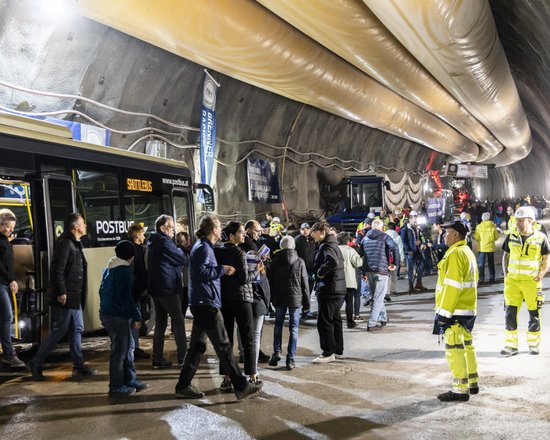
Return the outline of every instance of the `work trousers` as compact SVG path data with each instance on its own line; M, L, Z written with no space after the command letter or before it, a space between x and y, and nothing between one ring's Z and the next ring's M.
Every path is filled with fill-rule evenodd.
M469 388L478 387L477 359L471 333L459 323L455 323L446 329L444 336L446 358L450 369L453 376L452 391L461 394L468 394Z
M506 310L505 314L506 320L506 339L505 346L511 348L518 349L518 330L517 317L522 304L524 300L529 313L529 320L527 334L528 347L539 347L541 338L541 321L539 311L537 305L537 294L542 285L534 280L514 280L507 276L505 280L504 295Z

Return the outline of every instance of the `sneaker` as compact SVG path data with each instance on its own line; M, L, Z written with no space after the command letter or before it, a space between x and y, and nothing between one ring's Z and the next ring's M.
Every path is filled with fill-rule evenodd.
M367 331L370 332L375 330L381 327L373 326L367 326Z
M30 363L29 361L26 366L28 371L30 372L34 381L42 381L46 380L45 376L43 375L42 368L37 366L31 359Z
M268 363L270 360L270 356L264 353L260 350L258 358L258 363Z
M144 390L150 387L150 385L146 383L141 382L137 380L136 380L126 384L126 386L131 388L135 388L136 392L139 392Z
M14 353L11 355L2 355L0 358L0 362L11 367L18 368L25 368L25 363L19 359L17 355Z
M138 348L134 350L134 359L150 359L150 355L140 348Z
M380 323L380 327L385 327L387 325L387 321L381 321Z
M221 384L220 387L220 391L225 393L229 393L234 391L233 385L232 384L230 380L226 379L224 379Z
M363 320L363 319L360 315L356 315L354 318L354 321L357 322L362 322Z
M358 325L354 322L350 322L352 323L347 323L347 328L350 329L356 328Z
M241 400L257 392L262 388L263 384L261 381L257 381L259 382L253 382L255 383L248 382L243 390L235 391L235 394L238 400Z
M438 399L443 402L448 402L457 401L464 402L469 400L469 395L467 394L462 394L456 393L452 391L448 391L437 396Z
M365 307L369 306L370 304L371 306L372 300L370 299L368 300L366 300L364 304Z
M506 347L500 351L500 354L506 357L509 357L514 356L518 354L518 348Z
M280 352L274 352L270 359L269 360L268 365L271 366L275 367L278 365L278 361L281 361Z
M331 356L325 356L321 355L314 359L313 359L312 363L315 364L329 363L332 362L336 361L335 355L333 354L329 355Z
M540 354L540 350L539 347L529 347L530 353L532 355L538 355Z
M286 363L286 369L289 370L289 371L294 369L295 367L295 361L293 360L287 360Z
M128 396L132 395L136 393L136 388L123 385L123 386L115 388L109 390L108 395L111 397L121 397Z
M475 386L470 386L469 390L469 394L472 395L479 394L479 386L477 385L473 385Z
M97 370L89 368L87 365L81 365L83 366L73 367L72 376L73 377L86 377L95 375L99 372Z
M179 388L176 385L176 389L175 393L177 398L182 398L199 399L204 397L205 395L204 393L198 390L195 386L191 385L188 386L184 388Z
M172 362L169 361L164 358L163 358L159 361L152 360L152 367L155 369L164 369L169 368L172 366Z

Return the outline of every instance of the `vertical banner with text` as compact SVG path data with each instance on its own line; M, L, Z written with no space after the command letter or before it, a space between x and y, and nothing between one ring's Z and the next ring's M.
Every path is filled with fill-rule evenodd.
M211 186L214 165L216 142L216 120L215 107L216 101L217 85L211 76L205 73L203 88L203 97L201 109L200 134L200 166L201 182ZM202 191L199 195L199 201L204 203L204 197L209 196Z
M248 194L248 200L253 202L264 203L280 203L281 201L278 173L278 168L276 163L268 160L264 160L248 157L247 162Z

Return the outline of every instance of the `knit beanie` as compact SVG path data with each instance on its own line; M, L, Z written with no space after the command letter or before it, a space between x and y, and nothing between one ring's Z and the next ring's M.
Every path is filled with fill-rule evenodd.
M283 249L288 249L292 250L295 249L295 241L293 237L289 236L285 236L281 238L280 243L280 248Z
M115 252L116 256L124 260L129 260L135 256L135 247L133 243L127 240L123 240L118 243L115 248Z

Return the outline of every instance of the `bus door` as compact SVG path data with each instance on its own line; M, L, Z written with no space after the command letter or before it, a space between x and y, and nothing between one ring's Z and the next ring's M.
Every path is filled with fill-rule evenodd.
M32 212L30 181L16 179L12 180L6 179L0 179L0 209L12 211L16 218L15 228L9 239L14 257L14 273L18 288L17 293L13 294L11 300L14 318L12 332L11 332L19 349L26 348L26 345L37 341L39 325L36 319L40 314L38 295L35 285L34 234L34 222Z
M174 219L177 224L176 231L176 240L178 232L186 232L189 236L189 241L186 246L190 249L193 234L194 222L192 207L192 196L190 192L186 190L178 188L173 188L171 192L171 209Z
M72 181L69 176L57 175L43 175L42 182L44 201L44 208L46 252L41 255L40 269L42 291L43 293L41 300L41 308L44 312L48 311L44 297L49 282L50 266L52 260L55 243L57 239L64 231L64 219L71 213L76 212L75 195L74 186ZM48 328L48 320L44 319L42 323L43 331Z

